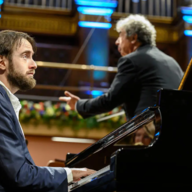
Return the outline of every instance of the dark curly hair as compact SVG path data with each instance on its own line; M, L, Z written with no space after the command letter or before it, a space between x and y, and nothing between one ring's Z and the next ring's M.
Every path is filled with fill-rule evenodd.
M7 59L12 60L12 54L14 49L16 49L21 46L21 43L22 39L26 39L30 43L32 47L34 52L36 52L36 49L35 40L27 34L22 32L19 32L11 30L4 30L0 32L0 55L5 56Z

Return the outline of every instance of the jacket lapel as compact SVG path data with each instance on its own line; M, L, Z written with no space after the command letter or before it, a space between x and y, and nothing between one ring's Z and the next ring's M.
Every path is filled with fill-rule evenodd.
M0 85L0 92L4 97L7 102L6 103L7 107L10 111L10 114L11 112L13 118L13 122L15 126L13 127L14 131L21 143L23 147L24 153L27 160L32 164L34 164L34 162L29 153L25 140L25 138L21 130L21 127L14 110L11 102L4 88Z
M22 133L21 128L19 122L17 118L11 102L4 88L0 85L0 91L3 95L7 102L7 107L9 108L10 112L11 113L13 117L13 121L15 125L15 132L19 137L23 144L24 141L25 143L25 139Z

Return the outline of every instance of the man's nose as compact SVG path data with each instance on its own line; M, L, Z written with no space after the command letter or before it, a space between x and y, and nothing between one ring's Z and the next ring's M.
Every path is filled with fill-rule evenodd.
M36 69L37 67L37 65L35 61L33 60L32 59L30 66L30 68Z

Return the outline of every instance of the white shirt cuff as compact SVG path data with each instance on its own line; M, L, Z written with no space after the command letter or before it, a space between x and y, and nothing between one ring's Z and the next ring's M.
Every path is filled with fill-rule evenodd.
M73 177L72 172L70 168L64 168L67 173L67 177L68 183L71 183L73 181Z

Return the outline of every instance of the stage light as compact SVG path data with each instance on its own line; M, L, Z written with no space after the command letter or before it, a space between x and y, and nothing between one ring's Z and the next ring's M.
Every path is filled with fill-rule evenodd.
M185 16L187 15L183 16L183 20L186 22L191 24L192 22L192 16Z
M192 8L190 7L182 7L181 9L181 13L185 15L192 15Z
M192 28L191 27L192 21L192 7L181 7L181 12L183 15L183 19L188 25L186 26L190 26L190 28L188 29ZM184 30L184 35L188 36L192 36L192 30L189 30L187 29L188 30Z
M98 96L103 95L103 92L98 90L92 90L91 93L93 96Z
M192 36L192 30L185 30L184 33L186 36Z
M113 10L111 9L103 8L99 8L85 7L79 7L77 8L78 12L79 12L83 14L94 15L95 15L110 16L113 12Z
M103 92L98 90L94 90L90 91L86 91L87 96L88 95L92 95L94 98L98 96L103 95Z
M80 27L96 28L102 28L107 29L111 28L112 24L108 23L95 22L83 21L79 21L78 24Z
M156 136L160 135L160 132L159 132L154 135Z
M75 0L75 2L77 5L84 6L92 6L101 7L105 7L116 8L118 3L116 2L118 1L112 1L108 2L104 1L98 1L94 0L96 1L86 0Z

